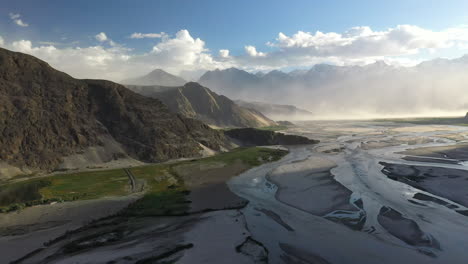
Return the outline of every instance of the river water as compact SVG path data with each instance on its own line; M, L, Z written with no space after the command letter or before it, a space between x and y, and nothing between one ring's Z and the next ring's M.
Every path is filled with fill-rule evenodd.
M382 171L384 167L381 162L406 165L468 170L463 162L453 164L402 160L402 151L424 147L444 146L464 143L468 134L468 127L455 126L415 125L387 122L304 122L286 132L321 140L319 144L311 146L301 146L290 148L290 153L280 161L257 167L231 180L228 184L233 192L249 201L249 205L242 210L252 238L263 244L269 253L269 263L437 263L468 264L468 217L458 212L468 209L440 194L450 191L443 179L430 188L443 187L438 196L388 177ZM446 202L449 206L431 201L413 199L418 192ZM466 185L468 191L468 180L456 182Z

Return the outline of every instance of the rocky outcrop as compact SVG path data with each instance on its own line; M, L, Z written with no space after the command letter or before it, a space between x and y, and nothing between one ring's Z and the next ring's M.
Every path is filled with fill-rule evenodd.
M225 96L217 94L195 82L191 82L179 87L143 86L126 86L130 89L143 95L159 99L165 104L174 112L181 114L187 117L198 119L208 124L220 127L253 127L272 126L277 124L258 111L252 109L239 106L231 100Z
M306 137L295 135L286 135L284 134L266 130L262 130L251 128L241 128L237 129L233 129L225 131L225 135L236 140L237 140L246 145L256 145L260 146L273 145L293 145L314 144L319 143L319 141L306 138Z
M131 157L148 162L162 161L174 158L197 156L201 151L200 143L214 150L220 150L226 142L224 136L201 122L172 113L158 100L137 94L116 83L100 80L78 80L54 69L44 62L32 56L0 49L0 161L20 167L24 166L48 170L53 169L61 162L62 157L80 152L87 147L101 145L100 136L109 136L115 139Z
M276 121L278 125L285 126L295 126L295 124L289 121Z

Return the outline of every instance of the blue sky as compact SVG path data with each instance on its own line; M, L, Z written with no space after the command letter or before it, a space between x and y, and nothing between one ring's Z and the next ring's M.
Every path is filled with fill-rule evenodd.
M193 75L208 69L234 66L251 70L262 70L307 67L316 63L327 62L341 64L360 64L382 59L404 62L411 60L415 62L436 57L456 57L464 54L466 50L452 47L464 45L465 37L452 37L458 34L464 34L464 25L468 25L468 1L308 1L304 0L296 1L183 1L179 0L157 1L16 1L6 1L0 5L0 34L4 47L30 53L48 61L53 65L79 77L89 77L86 72L74 72L73 67L59 64L65 58L66 48L77 48L102 47L106 53L92 63L111 64L111 56L128 59L139 70L111 69L115 73L105 76L115 79L122 75L143 73L148 66L166 68L175 73ZM406 28L397 31L400 37L406 37L407 31L416 36L404 48L388 52L364 53L359 58L342 51L327 51L327 55L317 53L316 40L311 39L305 44L292 36L300 31L309 32L312 36L316 32L345 34L351 27L368 27L374 32L382 32L394 29L399 25L410 25L418 28ZM169 43L158 48L159 56L154 56L155 63L148 57L135 59L134 56L149 54L157 43L164 41L160 38L149 38L133 39L129 36L134 33L166 33L168 39L174 39L178 31L186 29L190 37L203 41L194 44L186 55L192 62L188 61L186 67L175 67L181 60L170 61L170 57L185 56L179 46L175 55L166 49L172 49ZM432 32L452 32L447 42L453 44L449 47L443 43L435 43L436 35L428 37L417 29L422 29ZM229 50L227 58L217 58L220 49ZM100 41L95 37L103 31L108 41ZM277 39L280 32L289 38L280 43ZM43 46L53 46L57 51L35 49ZM21 40L29 41L32 45L12 45ZM421 33L427 42L418 41L421 47L415 47L414 42L421 39ZM345 40L338 43L333 42L332 46L347 45ZM299 51L301 46L308 46L308 51ZM284 57L292 56L288 61L278 59ZM19 19L23 22L23 27L15 22ZM77 68L98 66L82 65ZM111 70L109 66L101 71ZM327 39L335 38L331 34ZM254 50L245 46L254 46ZM462 28L462 33L455 31ZM297 44L289 45L293 41Z

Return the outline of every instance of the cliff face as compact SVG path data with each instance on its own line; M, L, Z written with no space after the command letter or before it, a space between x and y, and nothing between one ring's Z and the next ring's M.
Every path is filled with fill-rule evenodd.
M151 162L183 157L197 156L200 150L199 143L218 151L226 142L224 136L200 122L172 113L158 100L136 94L122 86L108 81L94 80L78 80L54 69L44 62L31 56L0 49L0 160L16 166L24 166L43 169L53 169L59 164L64 156L74 154L88 147L102 144L99 139L101 135L109 135L119 142L130 156L140 160Z
M261 113L255 110L239 106L227 97L215 93L197 83L192 82L180 87L167 88L157 86L149 87L139 87L129 86L129 88L144 95L160 99L165 104L174 112L179 113L187 117L198 119L209 124L221 127L258 127L275 125L275 122L266 117Z

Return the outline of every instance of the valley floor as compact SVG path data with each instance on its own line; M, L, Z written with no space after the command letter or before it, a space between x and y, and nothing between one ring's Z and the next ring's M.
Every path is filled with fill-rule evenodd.
M259 251L254 253L259 256L266 255L263 248L251 241L242 216L238 210L246 205L247 201L233 194L226 185L226 181L252 167L277 160L288 153L281 148L238 148L230 152L203 159L189 160L121 169L79 172L27 179L15 179L0 186L0 200L4 209L10 212L0 214L0 248L7 250L1 256L2 262L29 263L104 263L111 261L122 263L134 263L140 261L152 263L160 259L176 259L182 262L189 256L188 260L206 257L207 248L214 248L231 256L233 263L238 263L239 258L248 262L252 258L242 253L242 244ZM27 192L29 195L15 195ZM190 249L186 255L181 253Z
M468 220L468 127L443 124L436 125L383 121L376 122L352 121L318 121L302 123L286 132L321 140L320 144L288 147L289 155L275 148L244 149L206 159L129 169L135 179L136 192L122 200L120 213L91 223L50 242L34 253L25 256L26 250L8 255L9 260L18 259L17 263L317 263L345 264L350 263L439 263L464 264L468 258ZM54 213L64 206L84 203L101 211L95 202L106 199L97 199L36 206L2 215L0 247L14 246L22 240L31 251L36 248L28 245L29 241L45 240L42 234L48 234L47 240L62 231L61 226L71 225L71 219L40 216L44 220L33 222L24 220L19 227L12 224L24 215L34 215L35 210ZM123 191L132 192L127 181Z
M382 122L356 122L305 122L299 127L287 132L322 140L320 144L314 146L291 148L290 154L279 162L255 168L231 180L229 185L236 194L250 201L247 207L241 210L253 237L265 246L269 253L269 263L334 263L466 263L468 238L467 204L468 190L468 169L465 165L468 159L466 142L468 134L467 127L444 125L415 125L404 123ZM409 155L433 158L425 161L411 161L402 158Z

